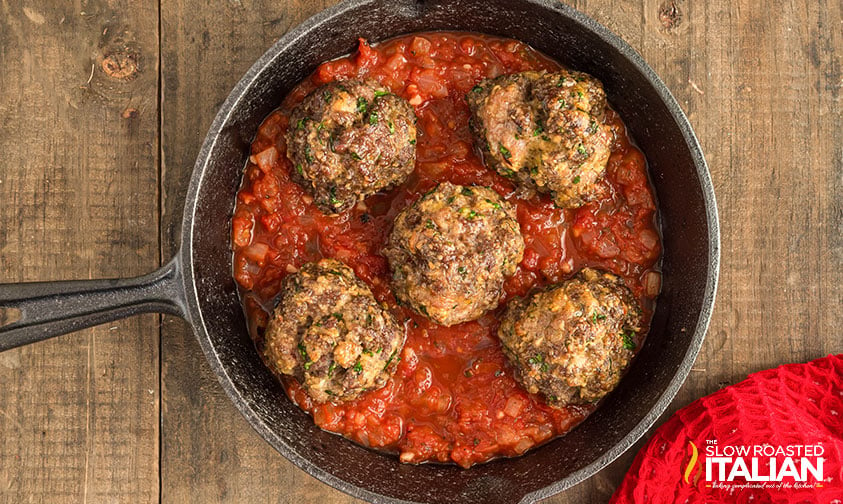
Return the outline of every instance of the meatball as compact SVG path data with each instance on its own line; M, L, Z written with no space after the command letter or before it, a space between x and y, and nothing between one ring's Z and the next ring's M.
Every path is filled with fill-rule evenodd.
M392 286L396 297L438 324L449 326L478 318L485 312L497 306L502 293L504 278L513 274L523 256L524 244L514 208L490 188L475 186L466 187L443 182L397 216L384 253L392 269Z
M584 404L598 401L615 387L634 354L636 336L642 325L641 311L632 294L619 277L608 273L586 268L573 278L553 288L510 303L500 325L498 333L504 352L515 369L515 378L529 393L542 393L550 405L559 407L571 404Z
M563 70L552 73L530 71L483 80L466 96L472 113L471 125L487 164L503 175L513 179L525 187L549 194L557 205L564 208L575 208L599 196L600 189L597 184L604 176L613 137L611 128L603 123L607 100L600 82L586 73Z
M353 400L364 391L383 387L395 369L405 339L404 330L387 311L378 304L370 290L349 267L337 260L324 259L316 263L307 263L296 273L285 278L280 298L265 331L264 359L269 367L278 374L295 376L309 396L316 402Z
M292 111L287 137L287 155L295 166L291 176L314 197L315 204L326 214L340 213L351 207L358 200L404 181L414 168L416 135L415 116L410 104L373 81L350 80L326 84L311 93Z

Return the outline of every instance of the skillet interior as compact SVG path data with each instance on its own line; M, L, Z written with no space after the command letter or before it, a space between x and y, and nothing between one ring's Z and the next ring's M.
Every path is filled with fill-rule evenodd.
M467 502L499 502L532 501L571 486L602 468L638 439L666 407L685 378L701 344L708 323L717 276L718 244L716 212L708 171L690 127L672 97L638 55L616 37L586 17L550 0L471 0L427 1L351 0L318 15L287 34L262 57L234 89L215 120L197 161L186 205L181 252L190 316L205 353L227 393L256 430L286 457L316 477L355 496L374 501ZM248 147L262 119L279 104L284 95L321 62L354 50L358 36L377 41L409 32L439 29L475 31L519 39L571 67L593 74L603 82L610 101L647 157L660 206L663 241L663 288L647 342L622 382L593 415L567 435L516 459L500 460L466 470L452 466L399 464L396 458L375 453L317 428L309 417L287 400L276 381L261 363L249 339L231 273L229 221Z

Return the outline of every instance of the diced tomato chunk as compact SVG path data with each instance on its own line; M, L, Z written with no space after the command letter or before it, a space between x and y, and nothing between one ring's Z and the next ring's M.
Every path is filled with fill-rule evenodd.
M234 245L237 247L246 247L251 243L253 222L251 216L245 216L241 217L234 217L232 220L232 232Z

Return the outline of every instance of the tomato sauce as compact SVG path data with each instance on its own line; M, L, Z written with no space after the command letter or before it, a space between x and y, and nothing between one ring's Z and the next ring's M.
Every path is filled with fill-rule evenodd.
M507 299L568 278L584 266L596 266L621 275L637 297L649 320L659 288L658 262L661 246L656 220L657 209L642 153L633 145L620 118L610 110L606 115L615 135L601 199L574 210L557 209L547 195L521 196L511 181L486 168L473 145L465 94L482 79L525 70L556 70L560 66L521 42L477 34L434 32L404 36L372 46L362 39L355 54L324 63L289 94L279 108L264 120L252 145L232 221L234 272L254 340L260 349L263 331L283 278L307 262L333 256L349 265L406 327L407 339L396 374L383 389L367 392L354 402L314 404L294 379L285 380L284 387L291 400L313 416L316 425L369 447L397 453L403 462L452 462L465 467L501 456L516 456L571 429L592 411L594 406L548 407L540 397L526 393L513 379L512 370L500 348L495 330ZM439 182L490 186L515 205L526 247L523 262L505 284L505 298L498 309L476 320L447 328L435 324L407 308L398 306L389 286L390 272L381 251L396 215ZM403 186L371 196L340 216L324 216L313 206L312 200L289 176L292 165L286 156L285 134L290 110L317 86L340 78L373 78L410 102L418 116L417 168Z

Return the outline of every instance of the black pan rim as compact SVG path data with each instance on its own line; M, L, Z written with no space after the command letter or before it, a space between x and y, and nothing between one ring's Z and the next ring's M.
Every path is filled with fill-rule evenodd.
M346 0L312 16L283 35L255 62L234 87L214 118L198 155L188 189L184 208L181 247L177 254L181 261L187 304L187 315L207 359L227 395L256 432L292 463L321 481L352 496L374 502L412 504L416 502L384 496L354 485L320 468L285 444L261 419L252 409L237 388L213 348L198 302L198 291L193 269L194 217L198 203L198 192L202 185L208 164L219 135L243 97L263 70L277 58L284 48L295 45L304 34L325 21L366 3L371 0ZM618 36L591 18L569 6L550 0L523 0L537 7L558 12L596 35L630 61L656 91L678 126L691 153L705 205L708 237L707 278L700 314L687 351L678 369L649 413L615 445L590 464L550 485L523 496L521 503L534 502L565 490L588 478L609 464L639 440L665 411L688 376L703 342L713 309L718 280L720 255L719 220L712 181L699 143L689 121L671 92L638 52ZM415 3L411 0L401 0L401 2Z

